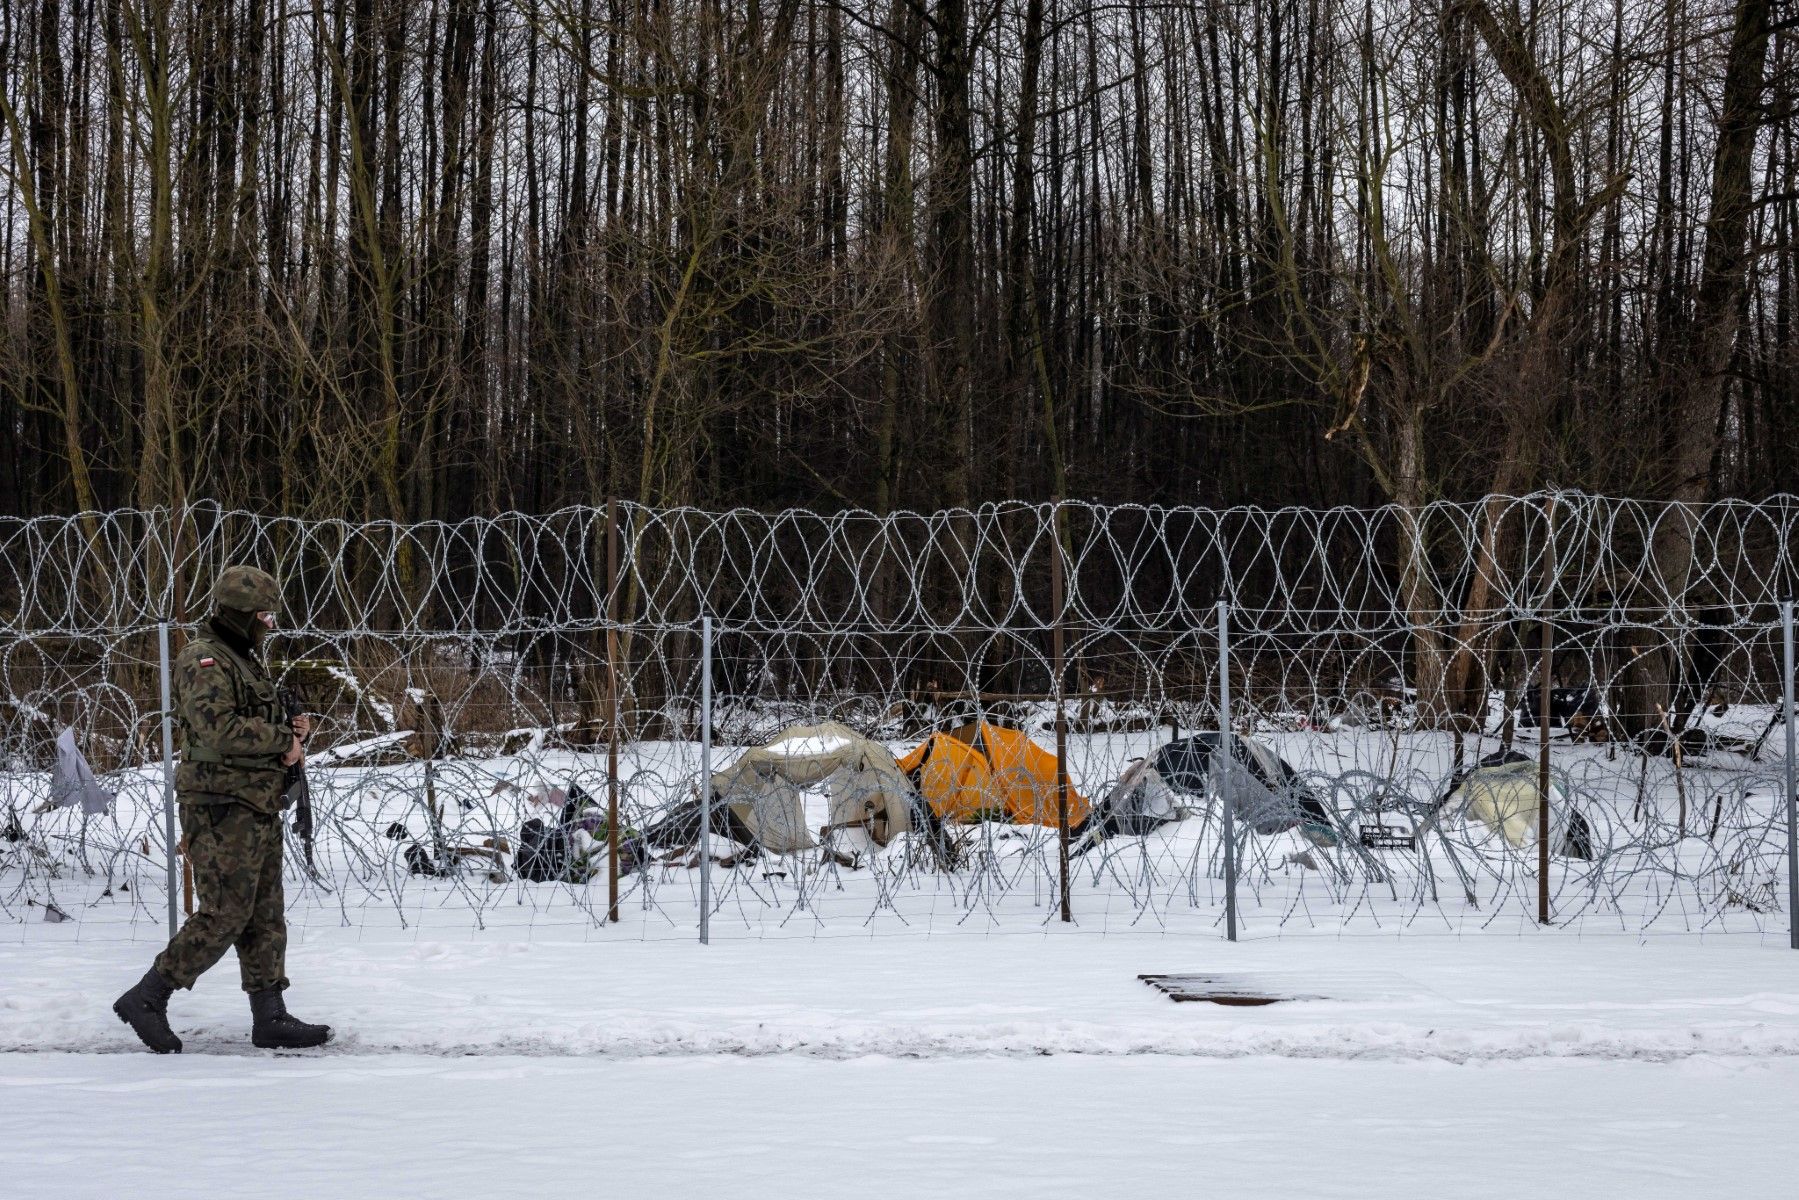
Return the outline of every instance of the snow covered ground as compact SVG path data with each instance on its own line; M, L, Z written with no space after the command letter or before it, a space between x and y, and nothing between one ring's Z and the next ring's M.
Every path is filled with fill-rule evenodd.
M253 1050L231 956L171 1010L188 1050L177 1059L145 1055L106 1007L146 964L153 946L114 941L0 944L0 1176L12 1196L167 1194L522 1196L571 1187L662 1196L715 1188L742 1196L1310 1195L1429 1196L1782 1194L1799 1168L1799 955L1774 937L1299 937L1238 944L1175 936L830 938L713 944L361 940L350 931L308 933L290 952L293 1010L340 1030L326 1051L280 1056ZM1203 972L1269 992L1323 997L1253 1008L1174 1003L1137 979L1141 973Z
M796 1197L1273 1195L1401 1197L1786 1195L1799 1172L1799 954L1787 948L1783 834L1769 796L1777 765L1722 758L1674 776L1591 747L1557 747L1559 770L1627 831L1627 845L1595 866L1558 861L1551 871L1557 927L1534 925L1533 856L1463 839L1477 902L1463 897L1456 864L1388 854L1389 881L1364 871L1342 881L1290 861L1296 835L1251 839L1240 898L1246 941L1224 942L1216 841L1198 818L1080 860L1071 928L1053 921L1053 846L1042 833L986 825L975 866L947 876L884 858L876 870L832 871L807 855L714 874L714 946L695 945L697 871L666 864L629 879L618 926L603 924L605 879L574 885L408 877L383 829L441 799L460 842L517 828L530 790L596 779L596 756L560 753L452 765L427 781L420 766L316 769L329 823L317 882L289 862L291 1005L339 1030L330 1048L282 1057L254 1051L231 957L171 1008L186 1054L149 1057L108 1009L163 941L158 780L146 774L105 821L50 814L0 883L0 1195L534 1196L565 1191ZM1451 769L1440 735L1269 734L1284 755L1341 790L1396 781L1429 795ZM1308 997L1256 1008L1172 1003L1139 975L1206 972L1247 991ZM678 796L698 765L690 746L634 747L634 791ZM1096 792L1156 736L1082 738L1072 756L1081 786Z
M1739 1058L1799 1055L1799 953L1770 938L1669 939L1640 944L1623 938L1299 938L1237 944L1181 937L955 937L674 944L465 941L361 942L315 934L289 950L295 1011L340 1029L332 1054L741 1055L801 1054L824 1058L1078 1054L1474 1061L1533 1057L1674 1060L1698 1055ZM0 1051L136 1052L136 1042L106 1006L149 963L153 945L102 943L0 945ZM176 996L171 1019L192 1053L245 1054L245 1007L230 955L192 992ZM1213 973L1273 993L1324 997L1255 1008L1173 1003L1137 979L1140 974Z
M638 1060L395 1057L325 1059L0 1057L0 1173L10 1195L78 1200L138 1196L372 1197L685 1196L816 1198L1270 1197L1497 1198L1580 1196L1641 1199L1789 1195L1797 1163L1792 1114L1799 1105L1799 1062L1419 1064L1249 1059L1230 1063L1154 1057L819 1062L802 1058Z

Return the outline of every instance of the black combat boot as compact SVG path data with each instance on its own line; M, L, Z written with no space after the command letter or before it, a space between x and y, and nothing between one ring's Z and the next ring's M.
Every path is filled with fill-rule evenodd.
M249 994L253 1018L252 1042L257 1048L276 1049L295 1049L317 1047L330 1039L331 1031L328 1026L301 1022L286 1011L281 988L269 988Z
M180 1053L183 1043L172 1031L167 1020L167 1004L174 987L152 968L137 984L115 1001L113 1010L120 1020L129 1025L144 1044L157 1053Z

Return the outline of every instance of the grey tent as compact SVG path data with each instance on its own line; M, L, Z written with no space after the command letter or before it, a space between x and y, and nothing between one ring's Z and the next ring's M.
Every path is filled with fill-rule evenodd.
M855 831L879 848L911 828L912 790L889 751L838 722L790 726L768 744L748 751L727 769L713 774L711 784L715 803L727 809L730 820L765 850L781 853L810 849L818 844L817 836ZM826 819L817 831L808 826L804 796L821 792L827 801Z
M1096 837L1142 835L1183 816L1183 797L1176 794L1154 767L1152 758L1138 759L1128 767L1116 785L1093 809L1086 821L1074 831L1074 835L1091 834Z
M1077 832L1092 838L1146 833L1193 810L1208 806L1218 794L1223 778L1216 731L1206 731L1162 745L1151 757L1133 765ZM1264 836L1300 827L1315 843L1334 844L1337 839L1335 824L1320 796L1273 749L1257 739L1232 734L1229 779L1235 817Z

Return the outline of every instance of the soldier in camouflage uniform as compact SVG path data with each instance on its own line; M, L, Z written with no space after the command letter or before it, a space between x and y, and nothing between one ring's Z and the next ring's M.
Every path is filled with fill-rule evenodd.
M301 1022L287 1013L283 999L286 934L282 877L284 769L300 761L307 718L285 721L274 684L262 660L261 643L274 622L280 599L275 579L259 569L235 565L222 571L213 588L214 613L176 658L172 670L174 712L186 737L176 782L184 841L201 907L179 930L142 980L115 1003L114 1011L157 1053L179 1052L182 1044L167 1023L167 1001L174 988L189 988L234 945L253 1016L252 1044L266 1049L319 1046L331 1036L329 1027Z

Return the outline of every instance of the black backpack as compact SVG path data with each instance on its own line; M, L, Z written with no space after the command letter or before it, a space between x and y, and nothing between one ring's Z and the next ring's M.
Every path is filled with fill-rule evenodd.
M539 818L531 818L524 822L519 835L519 845L515 863L515 872L519 878L534 882L562 881L566 876L572 856L569 837L564 826L551 827Z

